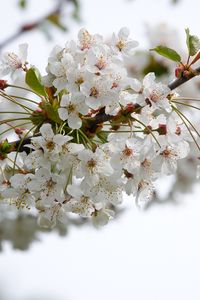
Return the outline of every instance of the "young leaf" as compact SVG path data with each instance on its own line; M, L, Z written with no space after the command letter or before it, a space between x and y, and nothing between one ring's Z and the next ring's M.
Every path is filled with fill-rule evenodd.
M194 56L200 49L200 41L198 37L194 35L190 35L190 32L188 27L186 30L185 28L186 36L186 43L188 48L189 54L190 56Z
M26 76L25 80L27 84L32 90L40 95L44 96L46 95L44 86L42 85L41 81L41 77L39 71L34 67L32 67L26 72Z
M154 51L160 55L165 57L173 61L177 62L181 62L181 58L179 54L174 50L170 48L160 45L160 46L155 47L157 48L150 49L150 51Z
M58 111L56 107L55 107L49 103L45 103L44 105L44 109L47 114L48 118L58 124L62 124L62 122L60 118L59 117Z

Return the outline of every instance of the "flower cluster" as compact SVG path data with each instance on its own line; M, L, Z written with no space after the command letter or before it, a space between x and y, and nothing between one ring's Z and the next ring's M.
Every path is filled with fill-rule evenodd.
M68 215L73 213L85 218L90 218L95 225L105 225L114 215L113 207L122 203L124 193L132 195L139 207L143 207L154 198L154 183L163 174L173 174L176 170L178 161L186 157L189 153L191 143L195 141L195 134L192 130L188 131L183 118L176 105L174 100L176 96L167 85L157 81L154 73L150 72L140 81L135 78L129 77L126 67L126 60L134 56L134 49L138 43L129 38L129 32L127 28L122 28L117 35L113 34L112 38L107 43L100 35L92 35L85 29L80 30L77 42L73 41L68 42L63 49L58 46L54 48L48 60L47 73L40 81L35 74L34 80L38 79L38 86L34 87L29 81L30 69L33 73L33 67L29 68L24 58L20 60L20 56L7 54L3 60L0 69L5 73L18 71L26 72L26 83L41 97L37 109L30 113L30 119L33 125L33 136L27 140L26 145L21 147L31 130L27 130L20 143L9 143L4 141L0 145L2 174L0 178L1 182L0 189L1 198L20 208L31 208L34 213L38 213L39 225L47 227L54 227L57 221L64 223L68 222Z

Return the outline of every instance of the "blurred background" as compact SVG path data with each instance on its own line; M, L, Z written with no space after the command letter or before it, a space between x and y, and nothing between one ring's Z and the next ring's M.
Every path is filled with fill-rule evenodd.
M140 211L136 208L133 197L124 196L124 202L117 214L117 218L106 226L97 230L83 220L72 219L67 227L59 226L52 231L39 229L34 218L23 214L11 219L4 211L0 209L0 300L119 300L123 299L152 300L200 299L199 279L200 275L200 240L199 235L200 221L199 182L196 178L196 167L193 157L195 150L190 157L182 162L175 176L161 178L157 184L156 199L146 210ZM44 75L49 53L55 44L64 46L66 41L76 37L79 29L84 26L92 33L99 33L109 38L113 32L117 32L122 27L126 26L130 29L132 37L138 41L140 45L133 61L127 61L127 67L132 76L140 78L150 71L155 71L162 81L169 82L174 78L174 64L149 53L148 49L163 43L183 53L186 51L184 29L189 27L192 34L199 35L199 15L200 5L199 0L181 0L177 1L167 0L77 0L29 0L25 1L9 0L1 3L0 36L0 51L10 50L17 51L18 44L26 42L30 45L28 59L33 65L37 65ZM185 95L200 97L200 85L198 77L179 90ZM194 115L190 114L195 118L198 126L199 114Z

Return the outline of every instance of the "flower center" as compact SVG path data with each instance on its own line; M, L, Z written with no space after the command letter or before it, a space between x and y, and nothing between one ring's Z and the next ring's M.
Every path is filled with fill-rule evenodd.
M96 65L95 66L100 70L106 67L106 62L103 56L104 55L101 55Z
M79 77L76 79L75 84L77 84L79 87L83 82L84 84L84 80L83 77L79 76L81 77Z
M151 166L151 161L147 160L146 158L141 164L144 168L150 168Z
M96 98L98 97L99 93L96 87L92 87L90 90L90 96L92 96Z
M47 141L46 144L46 148L51 151L52 150L55 148L55 143L52 141Z
M97 163L94 159L90 159L87 163L87 167L90 169L94 169L94 168L97 164Z
M126 146L124 150L122 151L123 153L123 155L128 156L128 157L132 155L133 155L133 149L131 149Z
M68 112L71 113L75 111L76 111L76 106L73 104L69 104L67 108Z
M54 179L50 178L51 179L47 181L46 186L48 189L49 190L53 188L55 188L53 187L57 184L52 180Z
M122 50L125 46L125 45L124 41L120 40L116 45L116 47L120 50L118 51L122 51Z
M155 90L153 90L150 95L150 99L151 101L156 102L159 100L160 100L161 95L162 95L159 91Z

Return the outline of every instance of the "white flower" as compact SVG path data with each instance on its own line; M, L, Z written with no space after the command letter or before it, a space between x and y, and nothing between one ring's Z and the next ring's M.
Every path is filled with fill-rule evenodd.
M73 129L79 129L82 125L82 121L80 117L80 114L86 115L88 112L88 106L86 106L85 101L85 97L79 93L75 93L77 94L71 94L63 95L60 104L61 107L58 110L59 115L61 119L63 121L67 120L68 122L69 127Z
M42 166L50 169L51 167L51 160L50 162L49 157L46 156L41 148L39 149L38 150L35 146L29 145L26 146L34 149L34 151L31 151L27 156L24 163L27 169L32 170L36 169ZM39 148L39 145L36 146Z
M90 73L86 72L85 66L77 66L77 68L72 71L68 79L68 81L66 87L70 92L71 93L76 93L80 91L80 87L87 79Z
M136 139L130 138L129 139L122 141L119 143L117 151L112 154L111 161L111 166L115 169L124 169L131 173L132 173L134 169L139 167L140 166L140 162L139 157L141 146Z
M106 45L99 45L93 47L88 51L87 56L86 67L89 72L94 73L103 74L107 74L105 73L109 71L107 69L109 68L110 64L112 61L112 57L110 52L110 48Z
M91 46L102 43L102 38L101 36L97 34L96 35L92 35L85 29L83 28L79 30L78 36L79 42L79 46L82 52L83 51L89 49Z
M101 203L105 205L111 204L114 205L118 205L122 203L123 199L122 194L123 188L121 184L118 184L117 179L119 177L114 174L111 174L113 175L108 177L106 176L100 176L98 182L93 184L93 185L89 184L84 180L82 181L81 186L84 191L85 194L89 195L92 200L96 203Z
M146 207L149 202L153 200L154 192L155 189L152 183L153 182L142 180L141 180L138 185L138 188L135 200L138 207L142 209Z
M16 174L10 178L10 187L2 192L2 195L7 198L10 198L18 200L18 203L19 207L29 207L29 205L33 205L34 197L29 190L28 187L29 182L34 178L34 175L32 174Z
M63 206L59 201L58 203L54 203L51 207L41 207L41 209L39 209L38 222L39 226L43 227L44 228L51 228L51 229L56 226L57 221L59 221L64 224L67 224L68 220L66 211L64 210Z
M95 209L95 210L92 215L92 222L94 226L99 227L106 225L114 216L115 214L113 210L109 209L106 208L101 205L99 205L99 208L96 204Z
M27 52L28 44L22 44L20 45L19 46L19 53L18 55L12 52L8 52L4 53L1 59L0 70L0 76L4 76L9 74L10 73L17 76L22 69L25 68L27 56Z
M167 98L171 91L168 86L163 84L160 82L157 83L155 80L156 79L155 74L151 72L147 74L144 78L142 83L141 83L136 79L132 80L132 83L130 80L130 87L137 93L132 95L133 99L140 105L143 107L148 105L148 109L149 111L153 111L156 109L161 108L170 113L172 109L168 99Z
M177 167L177 161L180 159L185 158L188 154L190 150L189 144L187 142L183 141L176 145L171 145L163 147L159 152L160 155L157 158L155 162L155 166L156 166L160 169L162 174L166 174L167 175L172 174L176 171Z
M138 42L133 40L129 39L129 33L130 33L128 28L124 27L122 28L121 28L117 36L114 33L112 39L112 43L114 47L114 50L117 51L121 52L123 54L127 55L131 55L133 52L133 48L137 47L138 46Z
M64 193L63 189L64 187L65 181L63 177L57 174L52 173L46 168L41 168L38 170L36 170L34 177L27 185L28 185L29 190L35 193L39 200L41 199L42 203L46 206L51 206L53 202L57 201L58 202L62 202L64 199Z
M110 103L114 99L116 99L116 95L114 91L112 91L112 83L113 85L111 78L107 76L105 77L101 77L97 76L95 77L91 77L90 80L86 81L80 86L80 90L86 97L85 101L88 106L93 109L98 109Z
M68 171L70 172L74 170L76 170L76 168L79 162L78 156L79 152L83 151L84 147L82 144L72 143L66 143L62 145L62 150L59 157L59 161L57 162L57 166L59 170L61 170L65 172L67 172L66 169L70 170Z
M71 184L73 185L69 185L68 184L67 191L72 197L71 199L64 204L64 210L70 212L75 213L83 217L91 217L92 213L95 211L95 207L93 202L92 201L89 197L84 195L82 190L81 189L80 184Z
M46 75L42 80L49 97L42 97L39 107L48 114L41 125L31 118L36 127L30 145L25 145L30 153L16 154L7 143L0 143L0 197L18 208L28 206L32 206L38 214L38 222L40 226L53 228L57 221L67 224L69 213L74 213L82 217L90 219L95 226L105 225L114 216L114 212L109 208L122 204L123 192L134 197L139 208L145 207L154 197L154 184L157 179L164 174L171 174L176 171L178 161L177 179L181 176L190 180L195 177L196 170L194 166L198 164L198 154L193 150L186 163L179 160L188 157L190 146L194 146L194 140L198 142L197 130L199 130L198 121L192 129L197 128L192 139L189 134L183 120L172 111L172 102L177 98L164 83L156 82L156 77L154 73L147 74L141 82L135 78L130 77L127 63L132 61L132 55L137 43L129 38L129 32L128 28L122 28L117 35L113 35L112 41L105 41L100 35L92 35L85 29L79 30L78 41L68 41L64 48L57 46L51 52L46 69ZM19 55L8 53L3 56L0 66L0 75L17 74L26 70L27 45L21 45ZM52 115L46 111L45 101L49 102L58 112L60 122L56 122ZM145 63L140 58L137 62L137 76L141 77L138 71L145 68ZM16 129L16 133L21 137L26 137L28 131L22 132ZM188 168L192 163L193 171L188 173ZM6 126L14 126L9 122ZM18 142L10 145L18 146ZM102 123L101 116L106 121ZM21 140L23 146L27 143ZM4 89L4 80L1 87ZM94 117L95 122L91 121Z
M178 143L185 140L185 141L192 142L193 142L192 136L181 119L173 112L169 117L166 124L166 135L164 138L170 143L168 144L173 144ZM192 131L193 136L196 136L196 133Z
M47 155L51 160L55 160L58 158L58 154L62 151L62 146L66 143L72 139L72 137L65 135L66 136L59 134L54 134L53 130L52 129L51 124L47 123L41 126L40 130L41 136L32 138L32 142L34 150L39 150L41 147L43 150L45 155Z
M57 61L50 63L48 67L49 67L50 73L55 76L55 78L52 83L55 88L56 86L58 92L65 88L67 88L66 87L68 80L68 76L74 67L74 62L73 58L71 54L65 53L62 58L61 61Z
M106 155L105 155L104 151L99 148L97 148L95 152L93 152L89 149L85 149L79 153L78 157L80 161L80 163L77 170L77 175L80 177L84 177L84 181L88 183L86 184L92 185L96 184L99 180L99 178L100 174L105 176L109 176L112 174L113 170L111 167L108 159L106 159Z
M146 103L151 107L155 109L156 108L162 108L166 110L168 112L170 112L172 109L168 99L167 98L171 91L167 86L159 82L160 83L156 83L155 81L155 77L156 78L154 73L150 73L146 75L143 80L143 95Z

